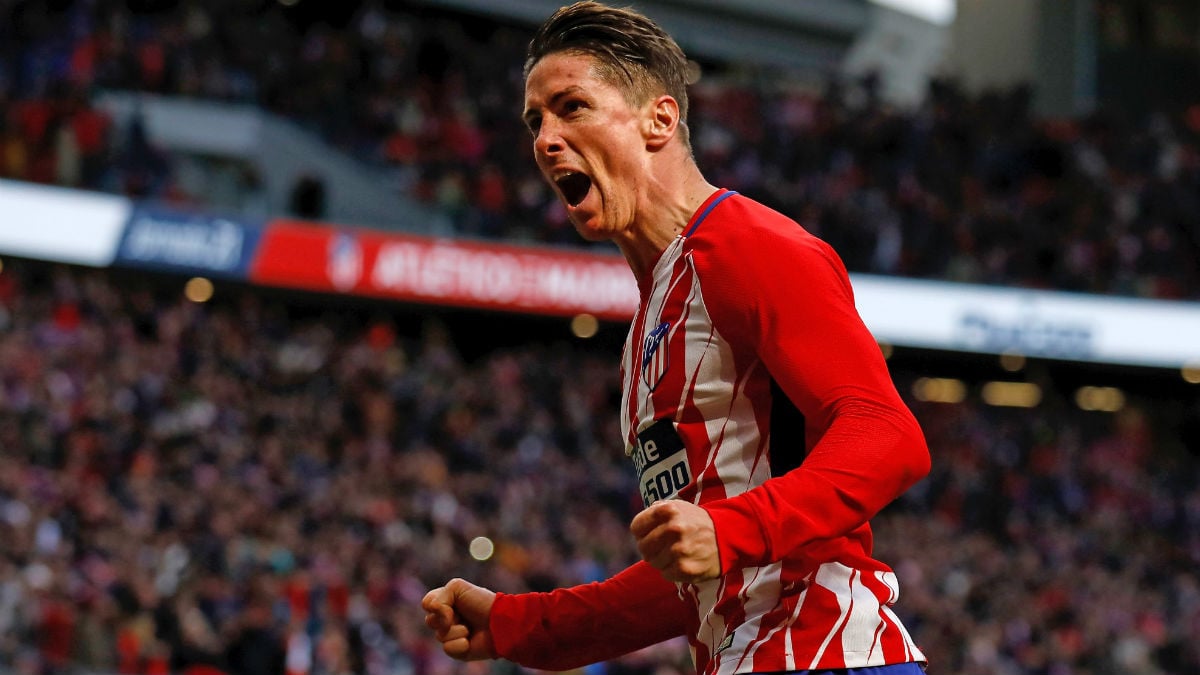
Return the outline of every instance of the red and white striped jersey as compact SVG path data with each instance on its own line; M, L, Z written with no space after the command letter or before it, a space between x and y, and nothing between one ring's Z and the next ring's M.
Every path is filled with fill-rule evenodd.
M562 669L618 655L679 634L688 635L698 672L705 675L872 666L925 660L891 608L900 593L894 572L871 556L872 535L867 520L928 472L929 455L919 427L895 391L879 349L855 310L848 275L833 250L788 218L734 192L718 191L699 209L683 233L663 253L649 276L638 281L643 300L629 332L622 361L622 429L645 502L678 498L702 505L714 520L723 576L700 584L672 584L643 562L607 581L550 593L497 596L491 624L498 653L515 661L539 668Z

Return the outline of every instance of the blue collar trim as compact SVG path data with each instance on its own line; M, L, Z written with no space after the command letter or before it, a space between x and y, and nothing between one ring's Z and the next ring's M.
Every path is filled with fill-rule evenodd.
M690 237L714 208L724 200L729 197L738 194L736 191L729 190L714 199L704 210L698 217L692 227L685 233L684 237Z

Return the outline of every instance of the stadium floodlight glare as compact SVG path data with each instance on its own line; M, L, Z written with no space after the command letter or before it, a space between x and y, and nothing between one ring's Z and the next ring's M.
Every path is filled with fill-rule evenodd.
M1200 362L1195 362L1184 365L1181 370L1181 375L1186 382L1193 384L1200 384Z
M469 544L469 553L476 561L485 561L491 558L495 550L494 543L488 537L482 536L477 536Z
M1030 408L1035 407L1041 402L1042 394L1041 388L1036 384L1024 382L998 381L992 381L985 384L981 391L981 396L984 402L992 406Z
M923 402L946 403L960 403L965 399L967 390L965 383L960 380L952 378L937 378L923 377L916 380L913 384L912 390L915 398Z
M894 347L890 342L878 341L878 345L885 360L890 360L894 353Z
M595 336L598 331L599 325L598 319L594 315L587 313L582 313L574 316L571 321L571 328L573 335L584 340Z
M1021 353L1013 351L1006 351L1000 355L999 360L1001 367L1008 372L1017 372L1023 369L1026 364L1026 357Z
M193 277L186 282L184 289L185 297L192 302L197 303L204 303L209 301L213 297L214 291L213 283L208 279L204 277Z
M1123 392L1119 389L1114 387L1092 386L1082 386L1075 392L1075 401L1079 408L1086 411L1116 412L1123 408L1126 400Z

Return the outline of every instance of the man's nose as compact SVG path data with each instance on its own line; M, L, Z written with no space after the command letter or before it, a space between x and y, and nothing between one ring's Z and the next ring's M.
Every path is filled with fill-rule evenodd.
M543 119L539 127L535 142L535 152L540 155L547 156L552 156L559 153L564 149L565 145L560 134L558 125L554 121Z

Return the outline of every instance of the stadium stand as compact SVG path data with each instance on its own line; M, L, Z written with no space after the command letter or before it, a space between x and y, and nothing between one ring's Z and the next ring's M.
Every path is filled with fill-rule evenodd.
M833 82L821 93L786 85L786 74L741 69L734 73L714 65L695 87L692 121L697 156L709 176L790 214L835 245L852 271L1170 299L1200 298L1200 152L1200 114L1153 114L1135 119L1103 108L1085 119L1039 119L1030 114L1028 89L968 96L949 81L934 81L925 104L915 110L896 110L876 96L877 81ZM255 103L290 117L392 176L397 190L446 212L462 236L580 245L528 155L527 133L518 120L523 29L458 15L422 14L368 2L341 22L299 23L278 3L235 3L241 11L222 13L223 4L163 3L158 11L133 12L123 3L14 4L0 30L5 48L0 59L3 152L0 176L83 186L178 202L204 201L172 179L171 162L134 128L118 129L87 102L89 91L119 89ZM250 170L238 181L251 203L259 181Z
M253 289L226 289L220 301L197 305L178 296L177 283L13 259L0 276L0 325L1 563L0 664L23 673L228 673L459 672L421 632L416 601L449 572L511 590L542 589L604 577L632 560L626 525L635 510L636 485L614 446L617 390L614 347L525 338L483 346L448 318L369 305L353 308ZM1118 414L1081 411L1057 395L1034 411L992 408L971 400L952 405L912 401L935 456L933 475L877 519L878 550L897 567L905 595L898 608L940 673L1094 672L1185 673L1200 665L1194 634L1200 626L1200 492L1200 449L1184 435L1185 402L1138 391ZM687 671L686 646L677 643L612 666L617 673ZM474 562L463 554L477 536L494 542L490 560ZM914 372L894 363L903 390Z
M417 603L427 588L457 573L512 592L603 578L634 559L627 530L638 492L615 444L619 328L609 326L592 342L562 339L545 323L223 285L209 304L182 299L176 277L74 267L5 257L0 272L0 669L26 675L452 673L508 672L453 663L423 634ZM0 2L0 177L124 194L171 204L204 203L172 171L178 161L134 128L119 127L89 97L104 88L247 102L284 114L392 176L397 190L448 211L465 237L577 245L578 241L523 150L529 143L515 116L523 29L374 3L331 24L300 23L278 2L95 2ZM1126 119L1108 110L1085 119L1035 120L1023 90L968 97L950 82L935 82L923 108L897 111L872 96L869 82L835 83L818 92L715 67L696 86L693 123L697 156L715 179L785 210L835 245L853 271L1158 298L1200 299L1200 117ZM1128 401L1118 412L1083 411L1053 385L1035 410L924 401L908 395L935 360L959 374L970 369L965 356L897 353L891 367L931 442L933 474L875 521L879 556L895 565L903 588L898 610L939 673L1008 675L1078 673L1184 674L1200 670L1200 409L1194 389L1164 386L1162 373L1126 372ZM686 646L676 641L605 666L608 675L691 673Z

